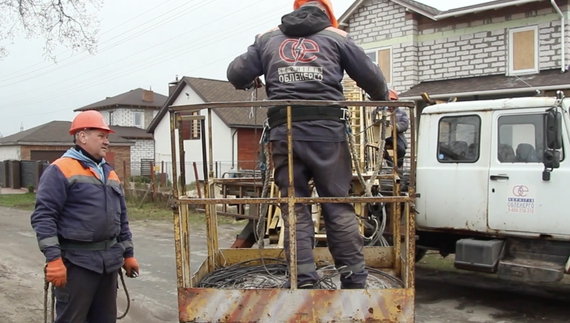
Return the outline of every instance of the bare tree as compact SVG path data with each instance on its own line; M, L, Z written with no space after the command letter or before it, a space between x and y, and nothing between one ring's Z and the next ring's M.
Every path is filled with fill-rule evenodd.
M27 38L36 38L45 39L44 55L52 60L56 59L54 51L59 44L76 51L86 51L93 54L96 50L99 19L91 12L99 10L104 0L0 0L0 58L9 55L5 44L13 42L15 37L23 35Z

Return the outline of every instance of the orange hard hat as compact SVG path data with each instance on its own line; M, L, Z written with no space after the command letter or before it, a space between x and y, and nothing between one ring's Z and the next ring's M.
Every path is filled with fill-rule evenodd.
M72 136L78 131L86 129L97 129L106 131L109 133L114 133L106 123L102 114L95 110L88 110L81 112L76 116L72 122L71 127L69 132Z
M331 1L329 0L295 0L294 3L294 10L296 10L305 4L312 1L316 1L319 2L325 6L332 25L333 27L338 28L338 22L334 15L333 7Z
M397 92L394 90L390 89L389 92L389 100L398 100L399 98Z

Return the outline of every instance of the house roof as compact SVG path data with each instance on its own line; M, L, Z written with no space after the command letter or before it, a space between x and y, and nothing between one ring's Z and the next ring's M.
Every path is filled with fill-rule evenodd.
M160 121L166 114L170 105L176 100L186 85L190 86L205 103L212 102L247 101L252 100L252 91L236 90L233 85L227 81L203 78L187 77L183 77L178 83L173 93L167 100L149 126L147 131L152 133ZM264 121L267 117L267 108L256 108L252 109L244 108L214 108L213 110L228 127L241 128L247 128L262 127ZM267 99L264 86L257 90L257 100L263 100Z
M117 136L127 139L147 139L152 140L153 138L152 134L148 133L145 129L143 129L136 127L114 126L110 126L110 128L114 131Z
M543 0L501 0L491 1L473 5L455 8L449 10L441 11L435 8L413 0L389 0L404 7L409 10L417 13L436 21L447 18L452 17L489 10L497 9L527 3L537 2ZM357 10L365 4L366 0L356 0L341 16L338 20L340 26L347 26L350 19Z
M132 107L159 108L163 106L167 99L167 97L161 94L148 90L138 88L112 97L108 97L105 99L88 105L74 110L74 111L95 110L102 110L117 107L119 106ZM148 96L146 100L144 96Z
M71 121L52 121L36 127L1 138L0 139L0 146L31 145L73 145L73 140L69 132L71 125ZM112 146L121 146L134 144L135 143L116 134L110 134L109 139Z
M409 90L400 94L400 98L415 100L421 99L421 93L426 92L433 98L441 98L456 97L478 95L489 95L522 92L533 92L536 90L553 90L566 89L570 88L570 72L561 73L560 69L553 69L551 70L544 70L537 74L517 76L495 75L453 79L449 79L438 81L422 82L414 86Z

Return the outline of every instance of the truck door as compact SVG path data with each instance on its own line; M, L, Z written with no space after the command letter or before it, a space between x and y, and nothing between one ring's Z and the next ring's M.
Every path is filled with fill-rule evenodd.
M437 228L480 231L485 232L487 228L487 196L489 161L489 154L490 150L487 144L490 140L491 112L469 112L439 115L427 115L422 122L418 147L417 187L420 196L417 200L419 215L415 218L420 229Z
M552 172L550 181L542 181L542 174L544 167L542 160L544 151L546 147L544 125L546 108L521 111L517 110L494 111L493 128L491 144L491 158L489 178L488 203L488 225L490 229L504 231L523 232L529 234L568 234L570 230L570 223L567 216L567 211L570 204L570 198L562 198L564 194L564 184L570 181L569 163L564 157L566 152L562 151L561 166ZM567 138L565 132L562 137Z

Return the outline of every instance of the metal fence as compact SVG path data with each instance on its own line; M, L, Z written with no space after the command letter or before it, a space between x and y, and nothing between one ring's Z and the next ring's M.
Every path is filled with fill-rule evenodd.
M25 187L32 187L37 188L41 176L43 172L49 165L49 161L10 160L0 161L0 187L18 189Z

